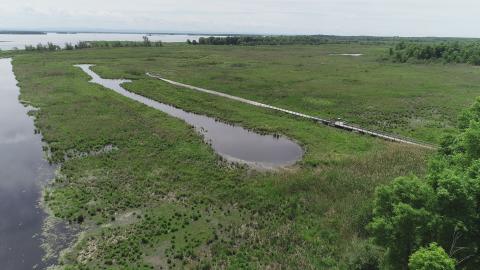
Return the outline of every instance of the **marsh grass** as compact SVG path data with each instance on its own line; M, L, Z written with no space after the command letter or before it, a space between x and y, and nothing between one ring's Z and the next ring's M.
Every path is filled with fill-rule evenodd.
M299 54L312 54L326 62L321 52L345 49L337 47L324 48L298 47L294 50L278 48L217 48L170 45L161 48L141 48L97 49L48 53L19 53L14 60L14 70L21 86L21 99L40 109L36 114L36 123L52 153L52 161L62 164L61 171L44 200L54 215L73 224L80 223L89 230L62 259L67 269L99 269L103 268L146 269L163 266L173 268L300 268L346 268L352 258L344 254L365 254L366 236L364 226L370 218L372 195L375 187L401 175L412 173L423 175L428 151L337 130L278 113L199 93L178 89L145 77L140 71L163 71L166 77L204 86L241 93L247 97L287 107L300 104L296 99L322 100L322 95L315 89L305 92L296 81L303 81L296 72L288 72L288 92L283 77L269 83L274 74L282 74L285 58L280 59L281 66L273 65L268 72L264 64L283 51L289 61L295 62ZM96 64L95 71L107 78L128 78L136 80L125 86L130 90L160 101L266 133L286 135L302 144L306 151L304 159L293 167L274 172L261 172L235 166L225 166L197 133L183 122L135 102L90 82L88 76L72 65L80 63ZM240 57L249 57L248 65L219 71L213 66L191 68L182 76L183 64L215 53L214 59L225 59L222 69L241 62ZM194 73L221 77L227 83L234 76L248 78L245 84L228 85L218 80L207 83ZM114 145L117 150L65 160L65 153L92 153L106 145ZM124 223L116 220L133 211L136 218ZM328 95L334 104L347 102ZM391 105L386 101L384 114L388 114ZM306 111L313 109L303 106L297 107ZM319 64L314 60L305 66ZM259 74L249 77L254 69ZM374 53L376 48L364 48Z

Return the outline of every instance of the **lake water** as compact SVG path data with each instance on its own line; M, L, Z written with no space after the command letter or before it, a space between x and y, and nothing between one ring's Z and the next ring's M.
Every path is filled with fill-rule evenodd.
M39 207L42 185L53 178L55 168L46 161L42 147L41 135L35 134L33 119L26 114L29 110L18 101L19 92L10 59L0 59L0 218L0 269L4 270L13 269L31 269L36 265L40 269L45 268L48 263L42 263L44 252L41 247L42 241L41 235L43 222L46 216L43 210Z
M59 33L48 33L45 35L20 35L0 34L0 50L11 50L15 48L24 49L26 45L31 45L35 46L40 43L45 44L49 42L59 46L64 47L66 43L76 44L80 41L142 41L145 34L127 34L93 33L57 34ZM203 36L191 35L152 35L148 37L151 41L174 42L186 42L187 39L196 40Z
M303 149L296 143L284 137L280 137L269 135L262 135L245 129L241 127L227 124L206 116L187 112L169 105L158 102L128 91L120 85L130 81L124 80L119 80L103 79L90 69L91 65L76 65L93 78L91 82L99 84L116 92L122 95L164 112L172 116L183 120L194 127L199 132L218 154L227 160L234 162L246 164L259 168L272 168L290 165L295 163L303 157Z

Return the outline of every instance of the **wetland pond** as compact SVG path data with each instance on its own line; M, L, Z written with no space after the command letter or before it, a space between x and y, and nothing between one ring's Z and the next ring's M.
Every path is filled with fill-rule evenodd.
M331 53L333 54L329 54L329 56L351 56L356 57L363 56L363 54L357 53L341 53L335 54Z
M90 69L93 65L86 65L75 65L80 68L92 78L91 82L99 84L124 96L166 113L171 116L181 119L195 128L197 132L203 135L205 142L209 143L218 154L228 161L242 164L246 164L255 168L264 169L272 169L292 165L301 159L303 155L303 149L296 143L283 136L263 135L245 129L239 126L236 126L221 122L213 118L184 111L169 105L161 103L128 91L121 86L123 83L130 82L129 80L121 80L103 79Z
M50 165L45 158L42 146L42 138L40 134L36 134L33 119L27 114L30 109L22 105L19 100L19 90L10 59L0 59L0 217L0 269L40 269L44 269L53 262L41 261L44 256L42 229L47 215L40 206L42 185L54 177L55 167Z

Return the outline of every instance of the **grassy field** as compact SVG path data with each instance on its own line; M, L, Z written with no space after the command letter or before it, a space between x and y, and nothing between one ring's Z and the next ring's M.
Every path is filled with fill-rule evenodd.
M348 121L374 129L398 133L431 142L438 142L443 132L454 126L459 109L469 105L474 98L480 94L480 69L469 65L413 64L396 64L378 61L386 52L388 48L381 46L341 45L325 45L323 46L280 46L258 47L206 46L168 46L152 54L152 50L143 50L132 55L128 49L118 50L102 57L115 59L110 66L110 71L106 67L97 69L103 74L112 78L127 74L129 78L140 79L146 71L159 73L166 78L247 98L288 109L326 118L342 118ZM364 53L362 57L335 56L331 53ZM99 59L100 63L108 59Z
M281 114L224 99L173 87L145 76L144 71L157 72L170 79L217 90L298 111L326 117L341 117L369 127L393 131L434 142L456 122L455 115L480 93L478 70L469 66L419 65L382 63L378 60L384 52L384 47L352 45L245 47L167 45L161 48L98 49L47 53L22 53L15 56L13 65L22 91L22 98L39 108L36 123L52 153L52 161L62 163L60 174L45 194L47 204L56 216L85 226L86 232L62 261L68 269L101 268L127 269L196 268L253 268L346 269L376 255L366 237L365 226L371 215L372 194L376 186L390 181L397 176L424 173L428 153L424 150L341 131ZM91 83L86 75L73 64L96 63L94 70L104 77L134 79L126 87L132 91L187 110L206 114L253 129L286 135L302 144L306 151L304 159L293 167L273 172L260 172L224 164L193 130L184 123ZM100 155L64 160L65 153L96 151L108 145L116 146L115 150ZM361 57L328 56L328 53L366 53Z

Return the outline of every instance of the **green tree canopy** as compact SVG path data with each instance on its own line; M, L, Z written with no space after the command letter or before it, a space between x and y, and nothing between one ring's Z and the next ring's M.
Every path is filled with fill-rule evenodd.
M376 192L376 198L374 204L374 217L372 222L370 223L369 228L375 237L376 242L388 249L388 259L395 268L400 269L406 269L409 255L421 246L429 242L432 238L434 224L436 219L434 214L430 212L434 199L434 194L433 190L426 182L421 181L415 176L398 178L389 185L378 188Z
M392 60L396 62L419 61L440 61L448 63L467 63L475 65L480 65L480 44L478 41L452 42L432 42L426 43L401 41L392 48L390 48L388 53Z
M454 270L456 263L454 259L450 258L443 248L439 246L435 243L431 243L428 247L420 249L411 255L409 262L409 269L412 270Z
M399 178L387 185L377 188L375 195L373 217L368 227L376 243L386 248L387 252L387 262L395 269L407 269L409 257L416 251L431 242L435 242L457 260L462 269L480 269L480 112L480 98L472 106L460 116L458 134L445 138L438 153L429 163L427 176L423 179L412 176ZM436 268L414 268L418 269L438 269Z

